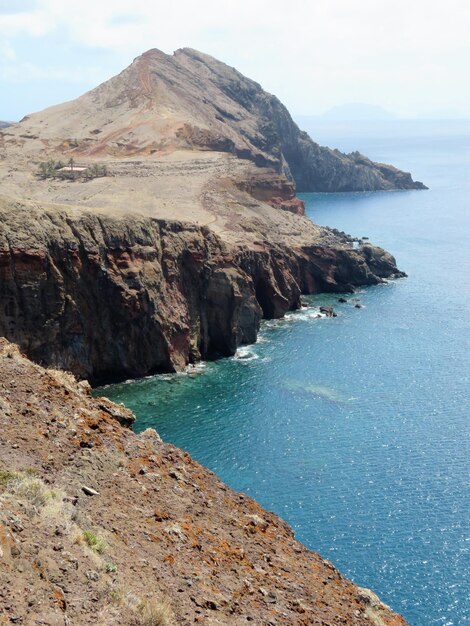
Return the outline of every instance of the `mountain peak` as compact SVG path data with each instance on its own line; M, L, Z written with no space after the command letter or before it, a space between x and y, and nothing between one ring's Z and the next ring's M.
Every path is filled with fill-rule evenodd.
M22 123L19 136L36 136L63 156L65 152L80 156L103 156L122 157L159 155L179 149L228 152L263 167L269 167L295 181L300 191L328 191L367 190L416 187L410 175L389 167L320 147L296 126L287 110L276 97L264 91L260 85L231 67L209 55L188 47L176 50L171 56L156 48L148 50L134 60L131 65L119 74L77 99L30 116Z

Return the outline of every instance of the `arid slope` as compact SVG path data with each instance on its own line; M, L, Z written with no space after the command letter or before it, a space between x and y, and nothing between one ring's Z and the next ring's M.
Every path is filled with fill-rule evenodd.
M331 565L296 541L290 528L275 515L266 511L246 496L233 492L185 453L161 441L155 431L148 430L137 436L118 422L130 423L130 412L105 400L90 398L88 386L59 371L43 369L22 357L16 347L0 338L0 624L68 626L133 626L155 624L166 626L201 624L208 626L239 626L250 623L260 626L311 626L315 624L359 626L405 626L404 619L394 614L371 593L350 583Z

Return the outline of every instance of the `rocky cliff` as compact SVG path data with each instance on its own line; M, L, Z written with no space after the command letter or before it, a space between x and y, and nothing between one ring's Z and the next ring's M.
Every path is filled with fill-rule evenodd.
M153 429L136 435L118 423L132 420L128 411L103 399L91 399L88 386L59 371L43 369L22 357L16 347L0 338L0 624L67 626L188 626L192 624L239 626L250 623L260 626L302 626L344 624L351 626L405 626L404 620L389 609L373 593L349 582L329 563L297 542L287 524L242 494L235 493L182 451L162 442Z
M296 188L314 190L416 188L409 175L386 165L375 164L357 153L346 155L317 145L295 125L285 107L253 81L211 57L186 48L169 55L153 49L142 55L120 74L77 99L34 114L0 132L0 183L4 199L0 198L0 333L17 343L33 360L69 370L95 382L175 370L199 359L233 354L238 346L255 340L261 317L278 317L299 306L301 293L352 291L355 286L375 284L398 273L393 257L370 245L356 247L305 219L303 202L296 197ZM77 171L105 171L105 175L66 178L56 175L60 164L71 160Z
M426 188L422 183L413 181L410 175L391 166L373 162L358 153L346 154L320 146L296 126L287 110L277 98L263 90L261 86L213 57L184 47L170 56L154 48L143 54L120 74L77 99L29 116L9 129L7 145L17 142L25 150L34 149L35 141L37 150L80 158L102 156L125 157L158 155L176 149L205 150L231 153L241 158L250 160L258 166L272 168L295 182L298 191L352 191Z
M355 286L378 284L383 278L399 275L394 258L379 248L368 245L355 248L326 230L317 230L307 219L292 215L289 219L301 221L307 236L246 244L229 246L207 227L136 216L118 218L86 212L43 208L4 200L0 205L0 334L15 342L35 361L69 370L83 378L101 382L179 369L202 358L231 355L239 345L255 341L261 317L281 317L290 309L299 307L301 293L352 291Z

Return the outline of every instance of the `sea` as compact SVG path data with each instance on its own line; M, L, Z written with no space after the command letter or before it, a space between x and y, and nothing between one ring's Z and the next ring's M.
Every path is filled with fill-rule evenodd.
M101 388L96 392L128 406L137 414L136 431L154 426L164 439L184 449L233 488L245 492L289 522L299 540L335 564L351 580L374 591L413 626L464 626L470 618L470 379L470 121L325 122L305 119L306 130L320 143L349 152L357 149L376 161L392 163L427 184L430 190L365 193L302 194L311 220L369 240L391 251L408 277L346 295L346 303L338 302L339 295L306 296L304 307L280 320L263 322L257 344L242 347L233 358L197 365L180 374L163 375ZM333 305L337 318L318 318L320 305Z

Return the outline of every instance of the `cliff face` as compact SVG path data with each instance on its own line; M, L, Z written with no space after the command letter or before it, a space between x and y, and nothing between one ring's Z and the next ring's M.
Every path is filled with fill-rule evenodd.
M264 91L261 86L213 57L185 47L170 56L158 50L150 50L139 57L124 71L77 99L29 116L8 130L6 145L16 143L26 150L72 155L77 158L110 156L121 158L156 155L177 149L204 150L228 152L261 166L271 168L295 182L298 191L351 191L426 188L423 184L412 180L411 175L390 166L376 163L357 153L347 155L318 145L294 123L288 111L276 97Z
M244 495L235 493L182 451L162 442L155 431L150 429L137 436L117 421L130 421L129 412L103 399L92 399L86 383L77 384L72 376L53 370L45 370L22 357L16 347L0 338L0 623L90 626L188 625L193 624L239 626L249 623L276 626L311 626L315 624L346 624L350 626L405 626L405 621L383 604L374 594L347 581L335 567L296 541L288 525Z
M281 317L288 310L299 306L301 293L350 291L357 285L377 284L384 278L399 274L394 259L381 249L369 245L354 249L327 233L314 244L291 247L288 242L229 247L206 227L134 216L119 219L90 213L41 209L8 202L0 211L0 334L15 342L35 361L59 367L96 382L143 376L155 372L173 371L199 359L234 354L238 345L255 341L261 317Z

